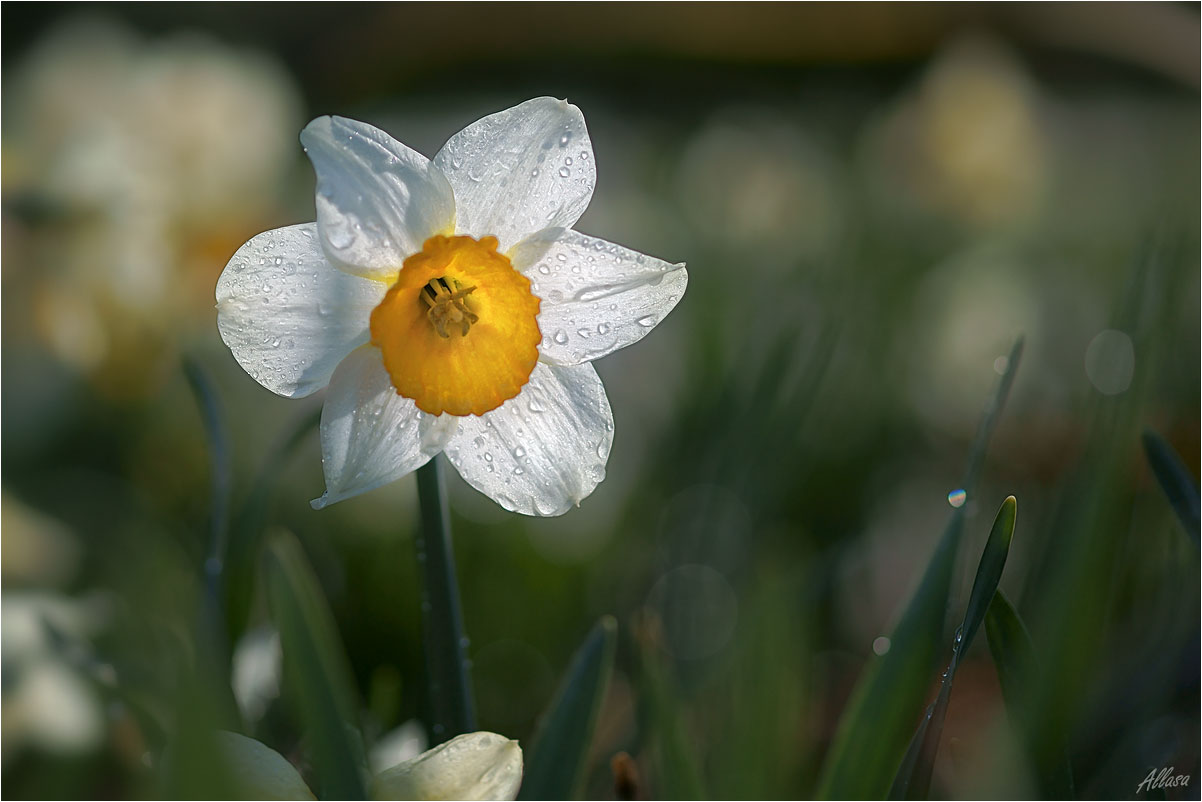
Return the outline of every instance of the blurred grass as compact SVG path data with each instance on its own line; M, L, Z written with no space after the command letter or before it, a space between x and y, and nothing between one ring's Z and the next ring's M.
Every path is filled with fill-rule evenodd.
M448 476L468 649L479 694L480 726L520 739L526 749L587 624L612 612L619 621L660 621L659 636L622 643L599 715L584 794L613 791L609 757L624 750L651 796L793 798L815 789L855 680L924 572L996 361L1020 329L1028 333L1023 370L964 515L968 545L978 547L975 500L1013 493L1024 500L1023 534L1011 552L1002 586L1030 626L1042 675L1019 692L1037 739L1027 767L1051 777L1070 760L1082 796L1128 796L1151 763L1198 765L1198 558L1140 452L1140 432L1160 432L1194 478L1198 472L1198 124L1196 69L1185 78L1149 63L1181 37L1148 36L1168 16L1173 31L1197 31L1197 11L1182 6L1059 8L1075 24L1036 25L1024 7L891 9L871 29L811 25L790 47L759 56L741 48L743 28L715 25L730 9L670 8L678 30L710 32L664 45L662 25L589 28L591 5L532 27L527 6L459 9L480 47L439 49L436 63L413 60L397 46L399 9L340 15L321 6L287 17L248 6L240 11L114 6L153 45L144 86L186 49L162 32L199 28L220 41L266 48L297 74L305 115L332 111L375 122L431 154L459 125L521 99L549 92L583 107L596 148L600 186L580 229L690 266L687 300L645 341L598 363L617 419L609 477L579 509L550 523L505 515ZM268 394L236 367L217 338L212 319L212 283L247 236L312 217L312 174L294 146L280 175L244 191L259 211L184 217L171 224L151 263L163 265L169 300L131 310L103 301L94 276L130 264L153 216L129 208L63 206L88 152L52 153L52 182L18 123L37 39L67 15L61 6L5 8L3 451L5 602L29 593L109 611L95 628L46 643L5 622L3 793L14 797L156 796L194 662L204 567L214 520L209 444L175 357L192 352L210 374L229 424L234 511L226 566L230 632L272 621L274 603L256 572L256 533L277 525L296 533L313 574L304 595L326 600L346 658L347 721L370 708L366 747L410 720L426 718L410 479L316 514L307 506L321 490L317 439L302 435L316 400L294 403ZM988 735L1015 695L1002 686L978 685L969 667L992 669L982 647L964 654L944 741L957 740L969 765L997 766ZM45 724L63 712L39 707L36 678L64 665L101 704L103 737L83 748L59 741ZM294 646L286 645L283 687L248 731L312 774L315 734L295 706ZM1092 338L1105 328L1131 337L1135 359L1129 388L1110 396L1084 370ZM1016 126L1002 145L980 148L972 123L1009 108ZM806 14L878 14L884 7L769 9L786 39ZM937 765L932 796L970 796L972 779ZM164 178L155 212L184 205L191 187ZM419 5L432 48L451 11ZM994 51L956 37L965 18L993 36ZM246 149L254 127L224 116L224 130ZM992 79L956 94L991 51ZM1018 774L1001 776L995 795L1023 792ZM95 144L100 122L73 129L75 139ZM170 114L141 125L166 138ZM962 604L965 589L953 578L945 597ZM70 111L83 114L89 98L69 93Z

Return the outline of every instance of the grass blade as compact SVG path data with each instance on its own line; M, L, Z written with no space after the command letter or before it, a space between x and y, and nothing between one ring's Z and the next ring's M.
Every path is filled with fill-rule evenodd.
M682 725L681 707L673 691L673 683L660 653L661 623L653 614L646 613L635 631L639 657L639 726L653 754L658 778L658 787L652 789L653 798L698 800L708 798L700 767L687 733Z
M1199 492L1190 473L1174 449L1160 436L1149 430L1145 430L1142 437L1144 447L1147 458L1160 485L1183 526L1197 546L1200 541L1200 517Z
M964 525L964 507L954 509L933 556L892 635L890 650L870 663L859 680L844 713L820 777L816 795L821 798L881 798L887 795L902 763L913 726L920 713L944 640L944 622L957 552ZM961 488L972 498L983 465L986 448L1008 394L1021 357L1023 342L1019 337L1009 355L1005 372L984 411L969 457Z
M1036 680L1038 666L1033 645L1029 632L1013 607L1001 591L996 591L988 608L985 619L986 634L1006 706L1012 723L1018 730L1029 752L1038 749L1037 742L1032 736L1031 729L1034 721L1025 705L1030 696L1026 689ZM1061 743L1056 746L1055 760L1048 760L1038 755L1033 755L1032 764L1039 773L1040 787L1046 798L1071 799L1074 795L1072 774L1065 744Z
M230 643L236 643L244 632L252 599L254 567L258 563L263 541L271 499L278 479L293 451L318 425L320 418L320 408L308 413L288 429L275 446L271 448L261 466L247 498L232 522L225 566L226 587L225 592L226 626Z
M281 637L285 671L293 691L298 711L311 744L311 755L321 797L341 799L366 799L364 759L361 737L352 723L356 718L356 707L349 666L336 632L334 621L318 582L294 537L281 531L272 536L264 557L267 588L272 615Z
M231 463L228 431L212 381L200 364L190 358L184 358L183 370L199 408L209 448L211 483L210 529L202 571L203 585L197 622L198 681L208 685L208 692L217 708L213 713L224 727L240 727L240 717L229 681L231 649L224 622L225 567L228 547L229 509L231 490Z
M893 783L889 798L924 799L928 795L955 674L961 657L970 646L986 614L987 606L997 590L1012 541L1016 518L1016 499L1011 495L1003 503L996 517L977 569L964 620L957 631L953 645L951 662L942 677L939 695L928 708L912 740Z
M599 620L575 654L563 681L541 725L527 761L519 799L572 799L578 796L585 780L587 766L586 762L601 704L605 696L613 667L616 644L616 620L609 615Z

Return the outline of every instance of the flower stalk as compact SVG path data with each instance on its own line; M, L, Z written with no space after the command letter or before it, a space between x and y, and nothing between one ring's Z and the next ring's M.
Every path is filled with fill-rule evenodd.
M430 721L430 743L437 744L476 730L474 701L466 653L467 639L464 633L451 536L448 506L440 459L435 457L416 471L421 518L416 540L423 637L431 712Z

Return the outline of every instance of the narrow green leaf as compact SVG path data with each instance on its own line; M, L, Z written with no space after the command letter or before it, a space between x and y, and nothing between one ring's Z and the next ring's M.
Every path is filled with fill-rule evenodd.
M550 707L544 717L526 763L519 799L570 799L578 797L586 776L586 762L601 704L605 696L613 666L616 643L616 620L609 615L599 620L576 653Z
M229 436L216 391L209 376L197 361L184 357L183 370L198 405L209 448L211 485L210 524L203 568L203 586L197 620L198 661L196 681L206 683L211 699L216 708L213 712L223 727L241 727L240 716L229 680L231 649L224 622L224 594L226 578L224 571L228 547L229 507L231 480Z
M294 693L294 701L311 746L311 756L322 797L344 799L366 799L363 744L358 730L353 726L357 710L349 666L337 635L333 617L326 603L317 579L304 556L299 543L290 533L278 532L272 535L264 556L267 589L272 615L280 633L286 676Z
M957 649L962 654L968 649L983 620L999 584L1012 540L1016 521L1016 498L1010 495L1003 502L997 514L976 572L963 624L957 636Z
M1073 779L1065 743L1056 744L1052 756L1037 754L1039 748L1031 730L1035 720L1027 706L1030 698L1029 687L1037 681L1038 664L1033 644L1027 628L1013 607L1001 591L996 591L985 615L986 634L1004 699L1011 721L1019 732L1038 773L1041 789L1048 799L1073 799Z
M320 408L304 414L298 421L287 428L283 435L269 451L261 466L249 493L231 524L229 544L225 561L225 594L226 624L229 642L236 643L245 629L253 593L254 567L259 563L271 500L279 477L296 447L317 427L320 419Z
M936 700L929 706L911 742L891 788L890 798L925 799L928 795L955 674L961 657L970 646L986 613L987 605L997 590L1012 540L1016 518L1016 499L1012 496L1005 499L997 514L976 572L965 617L955 636L950 664L942 676L940 690Z
M1150 430L1145 430L1142 437L1147 458L1160 485L1183 526L1197 546L1200 541L1200 516L1199 491L1190 473L1174 449L1162 438Z
M887 795L901 765L914 724L918 718L944 643L944 622L957 553L964 525L964 507L955 508L924 574L890 639L891 647L886 654L870 662L862 674L841 719L832 747L823 767L816 793L820 798L881 798ZM1004 374L985 409L969 457L961 488L972 499L983 464L987 445L1002 410L1021 357L1023 342L1019 337L1010 353Z
M475 704L465 646L467 642L461 611L445 486L442 478L441 458L435 457L417 470L417 480L421 519L415 543L420 584L422 628L431 714L430 742L436 744L476 730Z
M661 623L649 613L635 632L639 655L639 706L640 732L647 741L657 770L658 786L651 789L654 798L696 800L708 798L699 763L682 721L681 706L674 692L675 685L660 654Z

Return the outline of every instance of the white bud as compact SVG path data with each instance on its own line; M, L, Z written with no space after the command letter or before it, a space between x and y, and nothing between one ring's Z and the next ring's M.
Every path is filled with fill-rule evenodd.
M297 771L282 755L258 741L232 732L223 731L217 733L217 744L219 752L228 770L235 789L242 798L266 800L314 800L314 796Z
M471 800L515 800L521 782L523 765L521 749L517 741L489 732L476 732L459 736L428 751L413 759L401 763L378 774L373 781L372 796L378 800L425 800L448 799Z

